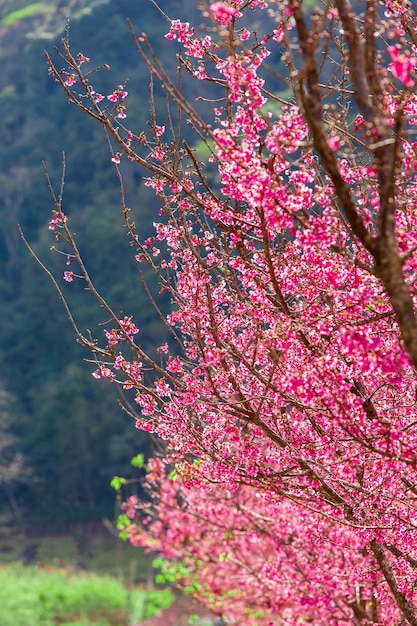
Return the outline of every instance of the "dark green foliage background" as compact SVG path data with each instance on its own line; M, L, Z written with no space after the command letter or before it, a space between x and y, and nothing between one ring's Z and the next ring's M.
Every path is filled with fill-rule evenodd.
M66 259L49 251L54 237L47 227L53 206L40 163L45 161L51 180L58 192L62 167L62 151L66 154L67 169L63 205L94 284L113 308L123 314L134 315L144 347L150 350L166 339L166 331L153 310L142 287L137 264L127 239L120 209L119 186L102 129L67 102L64 94L47 72L44 48L57 60L54 48L65 32L65 15L70 15L70 45L74 55L80 52L91 58L90 68L109 63L112 71L102 70L94 76L93 85L103 94L111 93L119 84L128 81L128 126L135 134L146 128L149 117L149 77L129 34L126 18L130 18L137 34L146 31L164 67L175 77L177 64L175 44L163 38L170 26L149 0L51 0L33 5L26 0L0 0L0 321L0 388L7 392L7 403L0 407L0 432L14 435L14 446L0 447L0 515L12 510L22 522L79 521L112 515L115 495L108 485L113 475L131 476L137 471L129 465L129 459L138 452L151 452L147 435L136 430L130 418L118 407L115 387L92 378L93 364L82 361L90 356L79 346L53 286L28 253L18 235L18 222L37 254L56 275L69 302L81 332L103 333L96 325L107 322L103 311L85 290L81 280L68 285L62 278ZM141 236L149 236L158 217L158 200L142 180L143 171L124 160L121 165L127 201ZM164 0L161 4L169 18L180 18L199 25L201 18L195 0ZM25 468L16 481L4 483L1 470L18 451L24 455ZM166 124L165 93L155 85L158 124ZM193 103L203 84L185 79L182 92ZM192 144L196 142L188 125L183 123L183 137ZM212 111L213 105L201 99L196 105L204 116L204 106ZM252 21L249 26L262 32L267 28ZM279 65L279 49L268 61ZM149 275L150 285L158 294L156 280ZM215 98L218 94L211 89L203 95ZM197 142L198 152L205 149L201 142ZM32 15L22 18L21 10Z
M105 321L104 313L79 282L68 285L61 280L66 261L48 250L55 241L47 226L52 205L40 161L45 160L51 180L59 187L63 150L66 155L67 166L64 205L92 278L111 305L125 314L134 314L143 344L150 349L162 340L164 333L144 293L122 221L117 180L102 131L67 102L64 95L48 73L42 49L52 52L62 35L65 24L63 2L45 2L51 11L20 19L6 27L7 17L31 3L10 0L0 3L0 125L0 384L8 393L8 404L0 408L8 417L8 432L15 436L14 450L0 451L0 466L16 451L23 452L26 470L10 487L25 521L90 519L112 514L115 497L108 485L113 474L132 475L129 459L139 451L149 451L149 439L134 428L131 420L118 408L114 386L95 381L91 375L94 365L82 362L86 355L76 341L61 304L48 279L31 258L20 239L16 224L20 223L29 242L58 277L82 332L102 333L96 324ZM97 74L97 89L109 94L119 83L129 80L128 121L133 132L145 128L148 117L148 75L136 52L125 21L128 16L139 33L144 30L151 36L164 63L175 72L175 54L163 36L169 27L148 0L127 0L88 2L74 1L66 4L72 17L70 40L73 53L81 51L91 58L91 66L109 63L112 71ZM127 163L123 165L128 201L141 233L150 234L159 207L153 193L142 184L141 173ZM195 11L190 3L173 0L164 2L164 10L175 17ZM4 484L0 483L0 512L7 512L9 499ZM83 17L83 9L91 8Z

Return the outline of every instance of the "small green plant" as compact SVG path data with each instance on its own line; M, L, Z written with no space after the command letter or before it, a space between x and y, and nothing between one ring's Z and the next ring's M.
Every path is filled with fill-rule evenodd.
M157 557L152 563L152 568L160 570L155 577L155 582L158 584L173 583L184 578L191 572L191 568L187 567L181 562L177 562L173 563L161 557Z
M148 590L144 592L136 593L132 593L131 604L131 618L134 623L139 622L145 619L159 614L164 609L170 606L173 602L175 598L174 595L170 589L167 588L162 590Z

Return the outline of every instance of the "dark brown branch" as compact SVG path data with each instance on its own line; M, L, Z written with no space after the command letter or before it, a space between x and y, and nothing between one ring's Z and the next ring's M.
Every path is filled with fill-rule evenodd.
M400 550L395 546L393 545L385 545L386 548L395 556L400 557L406 560L413 568L417 568L417 559L414 558Z
M300 75L300 83L297 92L298 100L312 136L314 146L320 156L323 165L329 174L335 188L336 194L339 200L341 210L349 222L352 232L372 254L375 250L375 241L356 209L356 205L349 187L344 181L340 172L334 151L329 147L324 129L324 114L322 104L322 93L319 83L319 76L314 56L314 52L311 48L312 35L307 26L300 5L296 0L291 0L292 8L304 61L304 67ZM304 86L304 76L306 77L307 90Z
M415 610L414 608L408 600L405 593L400 591L398 584L393 571L390 565L384 550L382 546L374 538L370 544L371 549L396 602L404 617L411 626L417 626L417 620Z
M335 4L344 30L348 51L349 68L352 80L355 101L361 113L366 121L372 122L374 109L371 97L369 93L369 87L365 71L366 66L363 39L359 34L356 27L357 21L356 16L348 0L335 0Z
M73 317L70 309L64 295L55 278L51 272L47 268L34 251L26 239L20 225L18 225L19 232L23 242L32 257L50 279L63 305L68 318L76 336L78 342L85 347L95 352L103 353L103 351L94 343L85 338L79 330Z

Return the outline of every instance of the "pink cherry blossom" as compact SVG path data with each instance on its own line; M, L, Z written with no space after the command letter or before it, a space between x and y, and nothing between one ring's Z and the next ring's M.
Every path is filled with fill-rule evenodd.
M114 103L121 101L122 102L127 99L128 92L125 90L123 85L119 85L118 88L113 91L112 94L108 95L107 98L110 101Z
M93 91L91 93L94 97L94 102L97 104L101 102L101 101L105 99L105 97L101 94L97 93Z
M165 154L163 150L159 148L157 148L152 152L151 156L158 160L163 160Z
M340 137L336 135L333 135L329 137L328 142L329 147L333 150L337 150L340 146Z
M234 8L227 2L215 2L210 5L210 10L213 14L213 15L223 26L227 26L230 21L235 17L238 17L242 14Z
M413 56L406 54L401 54L399 49L394 46L389 46L388 50L393 61L390 65L389 68L393 76L401 81L405 87L412 87L415 82L411 76L415 69L417 61L415 56Z
M87 57L81 53L78 53L77 56L77 60L79 65L81 65L84 63L89 63L91 58Z
M137 496L130 496L127 501L121 504L121 508L126 514L128 518L133 519L134 519L137 510L137 506L139 502Z
M194 33L194 29L190 28L190 24L187 22L182 22L179 20L173 20L170 29L169 33L164 36L170 40L177 39L181 43L188 43L191 39Z
M68 73L66 80L64 81L65 83L65 85L69 86L69 87L73 85L77 82L77 79L75 75L73 74L69 75Z
M48 226L50 230L54 230L58 227L62 226L63 225L67 222L68 218L61 211L53 210L52 213L53 216L48 225Z

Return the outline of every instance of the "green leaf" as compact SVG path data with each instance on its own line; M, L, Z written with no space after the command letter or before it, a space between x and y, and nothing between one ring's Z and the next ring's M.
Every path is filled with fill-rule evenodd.
M132 523L130 519L124 514L120 514L118 517L116 526L117 526L118 529L128 526Z
M110 486L117 491L118 491L122 488L120 487L126 483L126 479L122 477L114 476L110 483Z
M144 465L144 456L141 452L131 459L131 464L133 467L142 468Z
M162 584L166 583L166 578L164 574L160 573L158 573L155 577L155 583L158 584Z
M184 588L184 593L185 595L189 595L199 591L201 587L199 582L195 579L193 579L190 584Z

